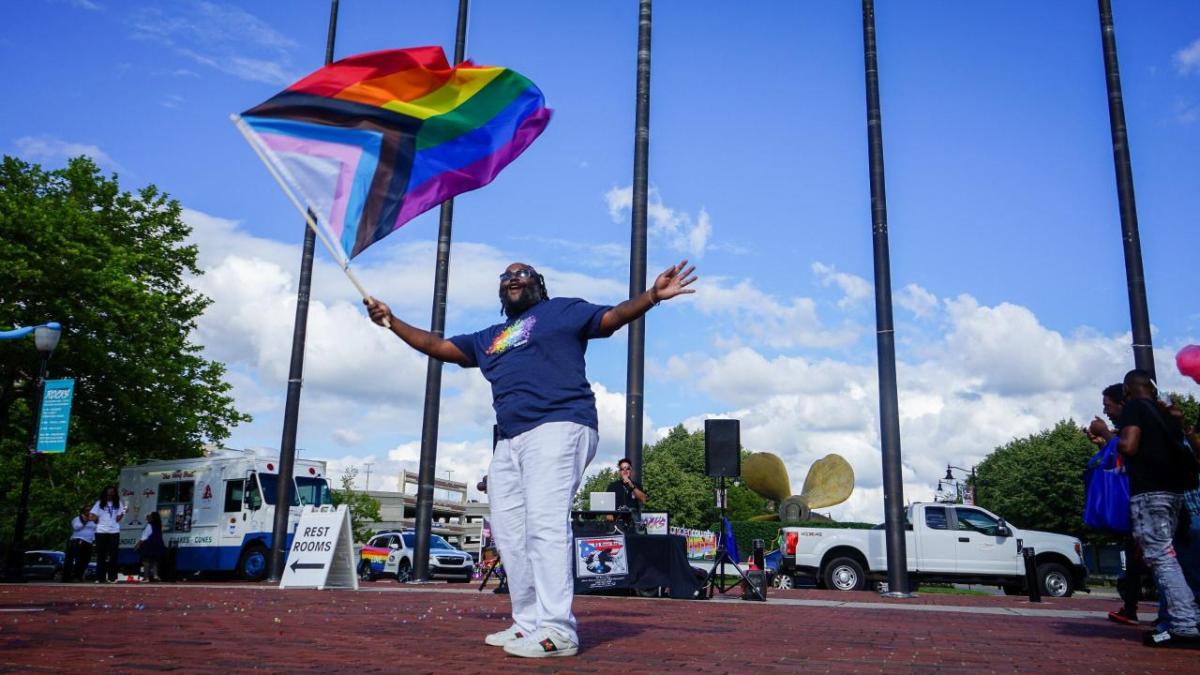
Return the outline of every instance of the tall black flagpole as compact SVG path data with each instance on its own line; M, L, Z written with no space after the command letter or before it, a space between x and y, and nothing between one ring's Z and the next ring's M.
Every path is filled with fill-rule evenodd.
M419 462L417 503L415 517L415 547L413 563L413 578L417 581L429 581L429 547L431 535L434 488L440 408L440 396L443 362L431 357L428 360L420 458ZM430 332L439 337L444 336L453 213L453 200L449 199L441 204L435 278L434 296ZM459 0L454 61L456 65L464 61L468 14L468 0Z
M906 558L904 527L904 512L896 371L885 188L881 110L878 88L878 73L873 0L863 0L862 6L865 62L870 183L872 219L877 333L877 349L884 500L885 504L885 532L889 597L910 597Z
M1110 0L1099 0L1099 7L1112 142L1126 270L1129 307L1132 330L1135 367L1147 371L1154 377L1155 371L1143 269L1130 154L1123 104L1114 28Z
M306 223L298 291L280 454L276 505L268 570L270 581L278 581L282 575L287 554L287 532L292 494L292 483L290 479L294 472L294 466L306 333L315 240L315 232ZM325 59L325 65L331 64L333 59L338 11L338 0L331 0Z
M647 221L651 31L651 0L639 0L639 17L636 92L634 171L632 190L632 209L629 298L637 297L645 291L647 260ZM625 455L631 463L635 480L641 480L643 445L643 408L645 321L644 315L630 323L628 329Z

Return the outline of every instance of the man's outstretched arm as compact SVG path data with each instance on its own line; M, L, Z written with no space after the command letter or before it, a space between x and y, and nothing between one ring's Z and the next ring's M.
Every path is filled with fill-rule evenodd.
M372 298L364 301L372 321L381 326L385 318L389 322L391 332L418 351L439 360L464 366L468 365L468 358L460 349L451 342L422 329L412 326L394 316L386 304Z
M611 309L602 316L599 328L600 335L607 337L625 325L645 314L650 308L662 301L684 294L695 293L694 289L687 288L699 278L692 274L696 266L688 266L688 260L683 260L678 264L670 267L663 271L648 290L637 296L621 303Z

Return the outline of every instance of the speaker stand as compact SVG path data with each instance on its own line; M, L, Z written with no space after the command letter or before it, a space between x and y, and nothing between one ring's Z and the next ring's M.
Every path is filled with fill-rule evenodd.
M724 582L726 565L732 565L737 572L742 582L758 600L765 602L765 598L759 588L750 581L746 574L730 556L727 548L725 523L726 517L726 500L725 479L723 475L720 479L720 493L719 506L721 531L718 537L718 545L715 559L705 578L702 592L709 598L713 598L714 592L718 591L723 595L729 590L738 586L738 581Z
M478 591L483 591L492 576L496 576L498 580L498 586L493 592L503 594L508 593L507 575L500 570L501 562L499 551L495 549L495 558L483 577Z

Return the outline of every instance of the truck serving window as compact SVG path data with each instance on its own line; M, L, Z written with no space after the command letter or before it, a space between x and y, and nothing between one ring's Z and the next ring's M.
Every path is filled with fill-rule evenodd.
M194 490L194 481L186 481L164 482L159 484L157 500L157 510L162 521L163 532L190 532L192 523L192 513Z

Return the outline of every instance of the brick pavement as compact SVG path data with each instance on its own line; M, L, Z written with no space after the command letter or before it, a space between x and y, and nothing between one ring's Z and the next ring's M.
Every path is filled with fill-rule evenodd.
M707 672L844 672L939 673L992 671L1023 672L1200 672L1200 651L1150 649L1140 645L1142 629L1114 624L1103 619L1114 601L1083 596L1033 605L1021 598L929 595L910 600L886 600L875 594L803 590L773 592L767 604L734 600L694 601L586 596L575 601L583 647L578 657L527 661L482 645L483 634L506 627L507 597L475 592L475 586L436 584L413 586L378 581L358 591L281 591L264 584L0 585L0 671L217 671L418 673L692 671Z

